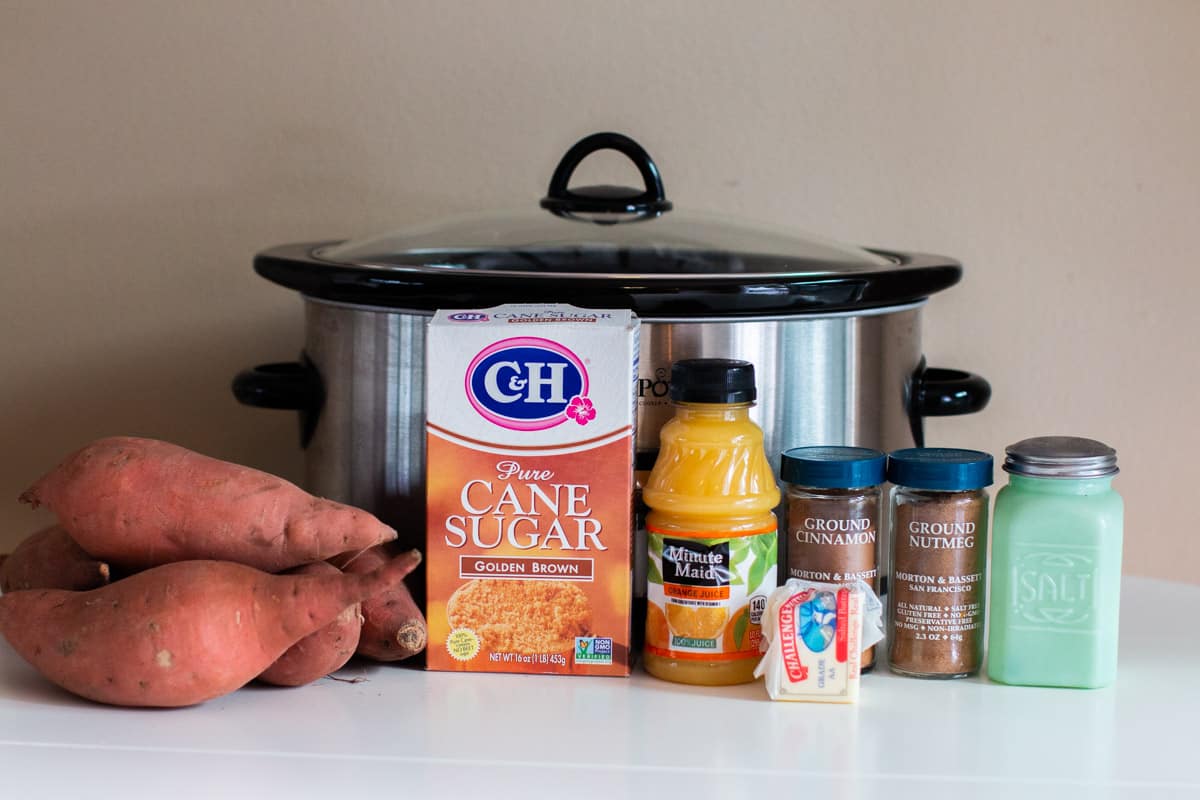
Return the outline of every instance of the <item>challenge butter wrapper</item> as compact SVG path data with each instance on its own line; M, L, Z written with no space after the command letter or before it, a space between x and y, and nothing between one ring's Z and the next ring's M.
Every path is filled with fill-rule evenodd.
M882 639L882 604L866 582L842 585L791 579L770 594L763 624L767 649L754 674L763 677L771 700L847 703L858 702L862 652Z

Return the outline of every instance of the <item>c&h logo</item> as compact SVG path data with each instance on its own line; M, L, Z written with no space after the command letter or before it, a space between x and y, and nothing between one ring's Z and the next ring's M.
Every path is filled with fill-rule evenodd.
M587 372L581 360L569 349L554 341L537 337L516 337L495 342L476 355L467 368L465 379L466 395L472 407L482 416L498 426L513 430L531 431L547 429L571 420L583 426L595 418L596 412L588 396L589 384Z

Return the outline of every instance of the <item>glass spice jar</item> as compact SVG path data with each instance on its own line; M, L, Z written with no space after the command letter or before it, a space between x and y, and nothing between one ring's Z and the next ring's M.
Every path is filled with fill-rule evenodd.
M1099 441L1077 437L1055 436L1027 439L1007 447L1004 467L1010 482L997 493L993 529L988 671L989 678L1006 684L1092 688L1107 686L1116 679L1124 503L1111 484L1118 471L1115 450Z
M880 527L882 487L885 477L886 456L877 450L855 447L828 446L795 448L782 453L780 475L785 484L787 525L786 548L787 577L827 583L851 583L863 579L878 595L878 535ZM875 648L871 647L862 654L862 669L866 671L875 665Z
M982 665L984 649L988 507L987 486L992 484L993 459L989 454L973 450L942 448L910 448L889 454L886 477L894 484L890 506L891 558L888 603L888 659L890 670L905 675L924 678L958 678L976 674Z

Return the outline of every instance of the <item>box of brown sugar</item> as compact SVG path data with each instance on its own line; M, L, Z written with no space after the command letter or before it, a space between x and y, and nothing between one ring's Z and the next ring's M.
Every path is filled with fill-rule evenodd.
M628 310L589 310L566 305L531 304L438 312L428 326L426 352L427 613L429 632L427 667L438 670L606 675L629 675L634 424L639 320Z

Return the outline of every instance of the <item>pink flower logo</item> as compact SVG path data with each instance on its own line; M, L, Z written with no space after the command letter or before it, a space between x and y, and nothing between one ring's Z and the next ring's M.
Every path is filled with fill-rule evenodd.
M596 417L596 411L591 400L585 397L580 396L576 396L571 398L565 412L567 417L574 420L580 425L585 425Z

